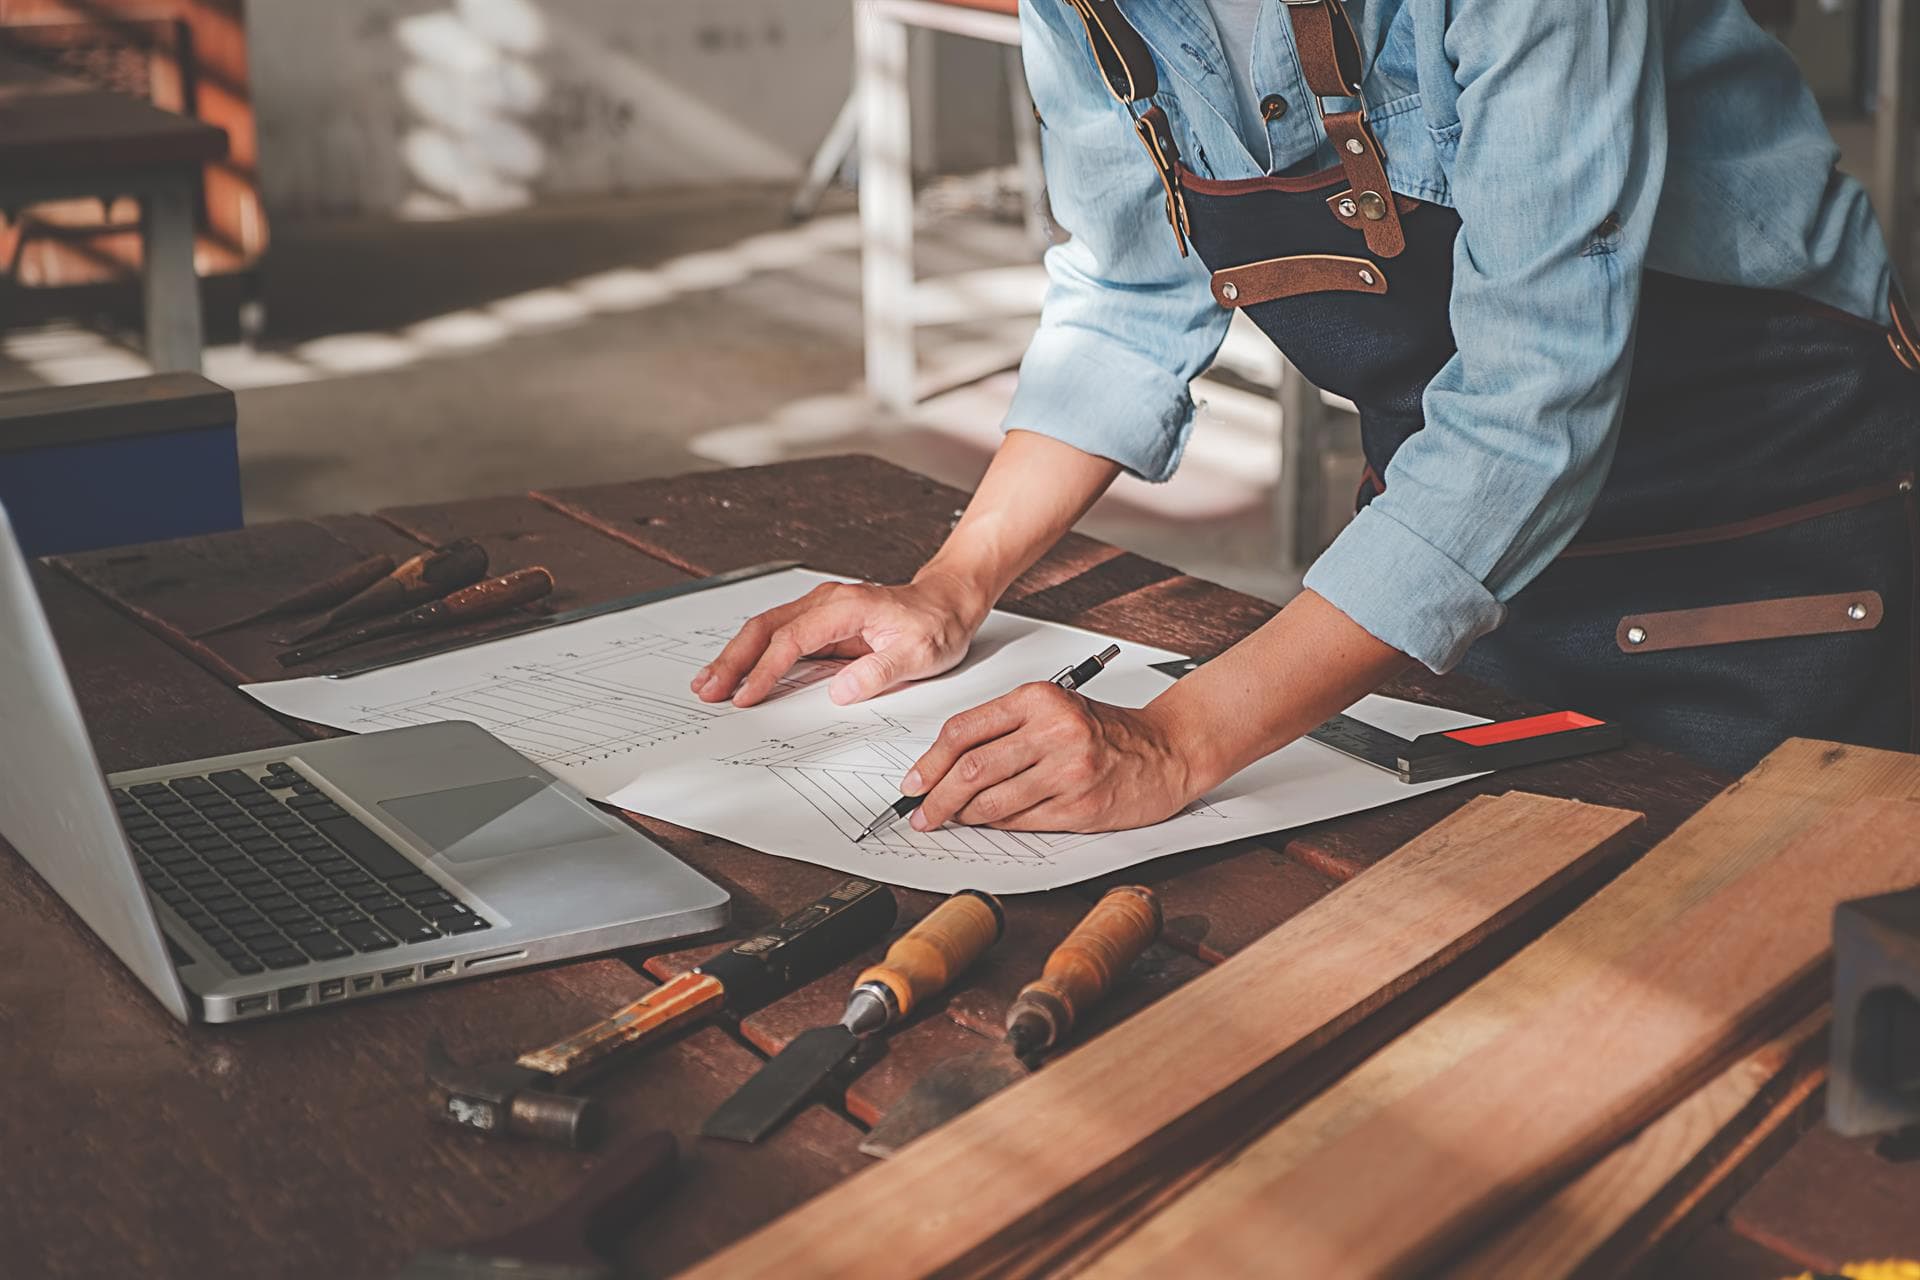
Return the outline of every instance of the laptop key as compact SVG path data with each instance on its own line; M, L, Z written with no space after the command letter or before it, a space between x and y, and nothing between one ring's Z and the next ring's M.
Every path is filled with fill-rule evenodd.
M136 784L127 789L131 795L143 799L166 796L171 794L170 790L164 783L150 782L141 784Z
M296 794L287 800L286 805L295 810L303 810L307 808L332 803L328 798L309 785L296 786Z
M404 895L440 888L438 884L429 877L415 871L415 873L391 878L388 885L394 892Z
M325 932L312 936L297 938L296 943L308 956L315 960L328 960L342 958L353 954L352 948Z
M420 908L423 914L436 921L444 924L446 920L465 915L473 914L472 910L461 903L450 901L426 904Z
M374 913L374 919L391 934L405 942L419 942L433 939L440 936L439 930L403 908L395 908Z
M357 950L363 952L387 949L398 945L393 938L371 923L361 921L342 924L339 928L339 935Z
M251 899L255 908L260 911L267 912L283 907L294 905L294 899L283 891L275 894L263 897Z
M316 820L314 826L363 865L373 874L383 879L418 873L417 865L352 817L344 814L340 817Z
M242 975L252 975L264 972L264 966L258 961L249 956L244 955L238 958L227 960L228 965Z
M402 908L401 901L390 894L383 893L375 897L356 899L356 905L363 911L376 915L382 911Z
M233 926L232 933L246 942L261 937L276 936L279 932L276 926L264 920L256 920L252 922Z
M312 910L324 909L318 904L325 903L329 910L339 899L330 887L323 882L313 885L294 888L294 896Z
M454 902L452 896L442 889L436 888L406 894L405 901L416 909Z
M235 796L235 802L244 809L257 814L268 811L279 811L281 807L279 801L269 792L262 790L251 793Z
M260 785L250 776L238 769L216 771L208 775L208 780L230 796L237 796L249 793L256 793L261 790Z
M369 881L368 883L352 886L346 889L346 896L358 903L371 899L389 897L383 886Z
M329 910L322 912L322 919L328 924L337 928L342 925L361 922L364 918L360 913L350 908L342 908Z
M310 822L316 822L347 817L346 811L331 802L325 804L309 806L301 811L303 817Z
M490 922L477 915L469 915L438 921L440 926L447 934L463 934L487 929L491 927Z
M259 953L258 960L271 969L282 969L295 967L308 963L308 957L295 949Z
M318 920L309 916L302 920L283 924L283 931L287 936L296 940L328 933L326 926Z
M327 851L332 847L327 841L316 835L310 834L295 834L288 837L286 841L288 847L298 852L306 853Z
M245 907L233 907L214 911L213 916L223 924L232 927L263 919L258 913Z
M313 920L313 916L303 907L296 905L274 909L267 913L269 920L283 927Z

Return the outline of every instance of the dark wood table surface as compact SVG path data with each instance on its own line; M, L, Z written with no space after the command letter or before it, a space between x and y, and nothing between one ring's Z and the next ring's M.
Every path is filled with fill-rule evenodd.
M839 875L640 817L644 829L734 894L733 924L697 945L570 963L228 1029L174 1024L13 852L0 846L0 1144L0 1274L27 1276L385 1276L417 1249L494 1233L569 1191L593 1157L535 1146L490 1144L429 1120L422 1081L424 1046L436 1034L462 1059L504 1058L593 1019L822 891ZM557 575L556 610L780 557L880 580L903 580L937 546L964 494L867 457L847 457L259 526L235 533L68 557L40 567L38 580L104 768L125 769L280 744L322 731L275 717L232 686L278 675L266 626L193 641L187 635L378 550L401 554L464 534L480 538L498 571L542 563ZM683 1143L683 1177L625 1245L636 1274L666 1274L700 1259L865 1165L859 1133L933 1063L996 1034L1006 1003L1102 887L1096 884L1009 900L1007 937L963 988L902 1028L838 1105L816 1104L768 1141L751 1149L694 1137L703 1115L799 1029L836 1018L855 965L737 1022L700 1028L619 1069L599 1089L619 1132L668 1127ZM1478 793L1520 788L1642 811L1642 846L1665 835L1729 781L1683 759L1638 744L1618 753L1511 772L1354 817L1157 861L1128 873L1163 893L1168 933L1099 1015L1123 1017L1230 955ZM1920 1252L1920 1175L1814 1130L1688 1251L1686 1274L1762 1278L1861 1256ZM1257 626L1274 607L1075 534L1015 584L1008 608L1194 653L1213 652ZM1395 692L1495 716L1527 708L1464 680L1419 675ZM903 921L931 907L932 895L902 892Z

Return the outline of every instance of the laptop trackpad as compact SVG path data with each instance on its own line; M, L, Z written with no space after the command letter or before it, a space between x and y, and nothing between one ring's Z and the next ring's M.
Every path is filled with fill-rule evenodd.
M452 862L477 861L606 837L610 832L596 817L556 790L547 779L521 777L385 800L378 806L437 849L441 856Z

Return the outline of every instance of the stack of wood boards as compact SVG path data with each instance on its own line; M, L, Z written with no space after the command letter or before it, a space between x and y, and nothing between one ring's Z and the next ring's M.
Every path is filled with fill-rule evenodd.
M1819 1005L1834 902L1920 881L1920 757L1790 740L1560 925L1267 1134L1087 1269L1095 1277L1149 1274L1175 1260L1206 1275L1269 1274L1273 1256L1297 1259L1302 1274L1387 1275L1427 1271L1463 1244L1475 1250L1455 1270L1459 1276L1605 1274L1644 1256L1646 1241L1698 1206L1702 1186L1728 1177L1809 1100L1820 1076L1805 1051L1817 1047L1818 1018L1736 1062L1741 1043ZM1538 1197L1649 1120L1647 1130L1540 1205Z
M701 1277L917 1276L962 1270L1121 1194L1199 1125L1218 1127L1289 1068L1473 948L1490 933L1533 913L1588 871L1623 851L1638 814L1516 792L1477 799L1187 987L924 1138L695 1269Z
M1832 903L1920 880L1920 757L1793 740L1528 948L1177 1196L1167 1197L1055 1271L1093 1276L1417 1274L1561 1276L1613 1273L1694 1214L1813 1096ZM1249 1107L1261 1085L1482 935L1520 893L1535 902L1595 860L1626 814L1511 795L1467 807L1193 985L712 1260L696 1274L864 1277L965 1274L1060 1236L1150 1179L1157 1158ZM1536 808L1521 840L1482 831L1492 804L1565 805L1564 814Z

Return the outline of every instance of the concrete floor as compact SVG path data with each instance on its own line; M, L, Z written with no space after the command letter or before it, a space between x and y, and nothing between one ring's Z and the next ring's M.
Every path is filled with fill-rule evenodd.
M803 227L787 223L784 190L744 187L559 205L462 222L278 225L264 280L269 334L256 352L221 338L229 318L214 316L206 374L238 391L246 518L257 521L851 451L871 452L970 488L990 457L1011 388L1013 368L1034 324L1044 279L1021 226L990 214L991 202L957 183L925 200L919 251L922 374L953 389L901 420L879 412L862 395L857 223L844 197ZM1278 367L1259 337L1238 332L1223 359L1224 377L1195 390L1206 406L1181 476L1165 487L1124 480L1083 527L1152 557L1274 597L1289 595L1298 583L1272 560L1268 512L1277 459L1277 409L1259 390ZM145 371L137 335L66 323L0 333L0 387L132 376Z

